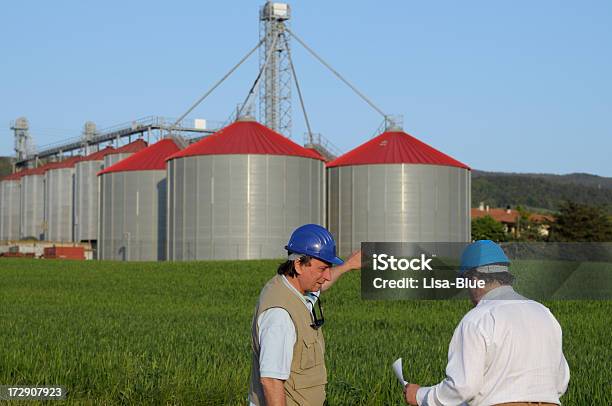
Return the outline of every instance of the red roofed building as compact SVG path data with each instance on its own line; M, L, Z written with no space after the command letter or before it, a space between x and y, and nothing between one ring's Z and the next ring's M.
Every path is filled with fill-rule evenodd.
M0 181L19 180L26 174L27 174L29 169L22 169L22 170L15 172L6 176L1 179L0 180Z
M130 156L111 166L105 168L97 174L99 175L116 172L136 171L157 170L165 170L166 166L166 159L181 150L174 139L169 138L165 138L150 146Z
M466 165L445 154L402 131L389 131L383 133L369 141L332 161L327 164L328 168L351 165L394 164L422 164L452 166L469 170L470 168Z
M148 146L147 142L140 138L127 144L120 147L116 148L114 153L135 153L140 151Z
M90 242L97 240L98 226L98 201L99 195L97 173L103 169L105 157L117 151L111 146L92 153L83 158L75 165L74 186L75 190L74 203L74 241L79 242L89 241Z
M166 204L167 200L166 159L180 150L179 144L173 138L165 138L103 170L98 173L100 185L100 224L97 255L99 259L108 260L151 261L165 260L166 256Z
M21 184L20 179L26 171L20 171L4 177L0 181L0 241L18 240L20 236L21 190Z
M240 120L193 144L176 154L169 157L168 160L181 157L211 155L272 155L297 156L314 159L325 160L320 155L295 143L289 139L255 121L247 120Z
M83 157L77 156L73 156L57 162L51 162L36 168L27 169L22 175L21 180L21 217L20 238L33 238L41 240L45 238L47 233L48 228L45 211L46 199L46 192L51 186L50 182L46 182L46 173L54 168L61 172L65 168L71 168Z
M74 166L84 157L78 156L73 156L57 162L50 163L46 165L45 174L45 206L44 213L45 225L44 236L45 240L59 242L72 242L74 238L74 192L73 180L75 171Z
M109 167L139 151L141 151L149 145L142 139L138 139L132 142L115 149L104 157L104 168Z
M48 170L58 169L71 168L84 157L80 156L72 156L64 159L60 161L52 162L49 163L44 166L43 167L45 172L50 171Z
M321 156L297 144L280 134L252 120L242 119L168 157L168 172L169 203L168 212L168 260L245 259L278 258L286 255L284 247L291 232L300 225L308 223L324 224L324 161Z
M88 161L103 160L106 155L113 153L116 151L114 147L110 146L107 146L107 147L101 150L92 153L84 157L79 162Z
M340 255L346 255L359 248L362 241L390 242L398 241L468 242L470 234L469 210L470 206L470 167L400 130L392 130L383 133L330 162L327 165L328 205L328 227L337 240Z
M520 222L521 214L519 211L511 209L510 207L505 208L491 208L483 203L482 202L478 208L471 208L471 216L472 220L489 216L504 226L505 232L511 234L516 237L518 234L518 223ZM538 226L540 235L546 236L549 232L549 223L555 220L553 216L534 213L529 213L529 220Z
M311 151L319 157L319 159L323 160L323 161L327 162L329 160L324 156L322 155L320 151L315 148L310 147L306 147L307 150Z

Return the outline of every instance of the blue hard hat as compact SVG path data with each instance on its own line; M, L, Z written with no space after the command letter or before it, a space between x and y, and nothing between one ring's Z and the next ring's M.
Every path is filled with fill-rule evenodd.
M461 263L460 267L461 273L471 269L486 265L497 264L502 264L509 265L510 261L500 246L491 240L479 240L468 245L464 250L461 257Z
M327 229L317 224L306 224L299 227L293 232L285 249L290 253L294 253L306 255L316 258L322 261L336 265L342 264L345 262L336 256L336 245L333 237Z

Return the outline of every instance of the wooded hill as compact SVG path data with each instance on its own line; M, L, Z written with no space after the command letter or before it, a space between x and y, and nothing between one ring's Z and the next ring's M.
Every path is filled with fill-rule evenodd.
M580 173L564 175L488 172L473 170L472 175L472 207L477 207L481 201L492 207L501 207L521 205L533 210L555 211L559 208L559 204L564 201L571 201L592 206L604 207L608 213L612 213L612 178Z

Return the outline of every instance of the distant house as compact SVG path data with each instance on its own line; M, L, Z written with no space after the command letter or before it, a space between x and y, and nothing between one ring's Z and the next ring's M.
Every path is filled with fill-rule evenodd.
M518 223L520 222L520 213L516 210L511 209L510 207L505 208L491 208L487 205L485 205L482 202L478 208L471 208L471 218L473 219L490 216L495 220L501 223L504 227L505 232L517 236ZM543 236L548 236L549 232L549 223L555 220L552 216L540 214L532 213L529 216L529 220L537 225L539 234Z

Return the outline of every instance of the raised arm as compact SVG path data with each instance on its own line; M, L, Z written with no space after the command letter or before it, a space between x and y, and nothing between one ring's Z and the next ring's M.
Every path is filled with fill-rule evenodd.
M321 287L321 291L325 291L331 287L343 274L351 270L357 269L361 269L361 250L358 250L350 255L348 259L341 265L334 267L330 269L331 276L331 280L325 282Z

